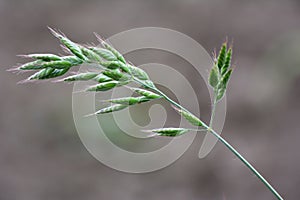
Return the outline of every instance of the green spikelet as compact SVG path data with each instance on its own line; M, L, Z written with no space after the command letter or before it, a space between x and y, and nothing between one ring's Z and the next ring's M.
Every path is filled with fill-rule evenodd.
M227 71L226 74L225 73L221 81L223 85L227 85L231 75L233 71L233 69L231 69Z
M52 68L45 68L47 69L43 69L34 74L27 79L29 80L38 80L47 79L47 77L55 70Z
M108 106L110 107L103 108L96 112L95 114L102 114L109 113L117 111L119 111L128 107L127 105L115 104L117 105Z
M112 103L120 104L125 105L132 105L144 102L149 101L149 99L145 97L125 97L121 98L106 100Z
M221 74L224 75L230 67L232 54L232 49L230 48L227 52L224 64L221 70Z
M187 132L189 131L189 129L181 128L162 128L158 129L147 130L144 132L151 132L155 133L160 136L163 136L174 137L182 135Z
M117 61L118 59L112 52L106 49L94 47L90 47L88 48L97 54L102 58L108 61Z
M32 58L44 61L57 61L62 59L58 56L53 54L27 54L29 55L25 55L22 57Z
M118 60L124 63L126 63L125 59L122 55L121 53L120 53L114 48L106 42L104 41L101 42L101 43L103 47L110 51L111 52L116 56Z
M111 81L113 80L107 76L103 74L100 74L96 76L93 80L94 80L100 83Z
M231 69L229 69L225 74L222 79L220 84L219 85L218 90L218 94L216 99L217 101L221 100L224 95L226 91L227 85L233 70Z
M224 64L225 60L227 45L228 44L224 43L223 44L219 52L219 55L217 61L217 65L220 72Z
M115 69L119 68L123 65L125 64L119 61L103 61L105 62L101 62L100 64L105 67L109 69Z
M213 88L217 88L215 87L217 86L219 82L218 73L218 69L215 65L211 70L209 78L209 83Z
M31 61L33 62L26 63L22 65L17 69L21 70L37 70L42 69L45 67L43 66L42 65L43 61L41 60L37 60L35 61Z
M65 60L60 60L58 61L54 61L46 62L42 63L43 68L48 68L48 67L56 69L61 69L70 68L72 65L73 64Z
M54 78L60 76L64 74L69 70L68 68L64 69L58 69L50 68L51 67L43 69L29 77L28 80L40 80Z
M86 58L88 58L89 61L94 61L98 62L101 61L101 58L98 54L91 50L84 47L80 47L81 50L83 54Z
M185 111L174 106L171 106L180 114L190 123L195 126L203 126L203 124L201 120L192 114Z
M133 76L141 80L149 80L149 77L147 73L143 70L137 67L131 65L127 65L128 70L129 68L129 73Z
M108 77L118 81L119 80L124 80L122 81L128 80L128 77L118 69L114 69L116 70L108 70L101 72Z
M86 91L96 91L94 92L102 91L106 91L111 89L117 86L118 82L116 81L110 81L108 82L100 83L96 85L90 86L89 89L88 87Z
M137 93L146 97L149 99L156 99L161 98L161 96L155 93L144 89L138 88L129 88L132 90Z
M71 66L75 66L79 65L83 63L83 62L84 61L79 58L75 56L66 56L62 57L62 60L66 61L72 64L71 65Z
M87 72L85 73L80 73L75 75L69 76L63 79L63 81L71 82L72 81L85 81L90 80L94 78L99 74L91 72Z
M62 69L54 69L54 71L46 78L54 78L64 75L69 69L70 68L66 68Z
M85 60L86 58L83 54L79 46L75 43L70 40L66 37L59 33L53 30L52 28L48 27L51 32L55 37L59 39L61 43L65 45L70 51L72 53L79 58Z

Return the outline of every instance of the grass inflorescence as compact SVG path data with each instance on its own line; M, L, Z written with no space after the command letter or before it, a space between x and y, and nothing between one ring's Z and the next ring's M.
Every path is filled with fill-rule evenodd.
M154 133L154 136L175 137L185 134L190 131L201 131L206 130L208 134L212 134L220 141L246 165L278 199L283 199L280 195L268 182L241 154L213 129L212 124L214 118L215 106L225 95L230 77L233 71L231 66L232 52L232 46L228 46L227 41L222 45L218 54L215 54L215 62L210 72L209 79L209 83L214 92L214 98L210 123L208 125L199 118L173 100L156 87L145 71L127 62L121 53L120 53L96 34L96 35L102 47L97 47L89 45L81 45L74 42L67 38L64 34L49 28L51 32L62 44L64 48L69 55L63 56L47 53L39 53L24 55L21 56L34 60L12 69L19 71L35 71L35 73L28 77L24 82L31 81L46 80L60 77L66 74L74 67L85 63L94 64L100 69L100 72L85 72L67 76L55 81L67 82L84 81L92 81L95 83L84 90L90 92L101 92L110 90L114 88L124 86L130 89L139 96L135 97L123 97L116 99L109 99L104 102L111 102L111 106L102 108L91 115L96 115L120 111L134 105L151 101L157 99L163 99L169 102L175 110L197 129L165 127L167 128L158 128L145 131ZM133 82L136 83L142 88L133 88L126 85Z

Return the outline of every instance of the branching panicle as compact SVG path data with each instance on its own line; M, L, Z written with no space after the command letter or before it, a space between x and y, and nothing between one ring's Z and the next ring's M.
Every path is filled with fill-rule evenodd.
M95 83L87 88L86 91L95 92L111 90L116 87L125 86L134 92L140 96L134 97L124 97L116 99L111 99L107 100L111 105L95 112L94 114L104 114L119 111L127 108L127 107L161 98L169 102L177 112L181 115L193 126L204 129L196 129L198 131L206 130L220 141L246 165L266 186L278 199L283 199L280 195L245 158L241 155L223 138L213 129L212 124L214 117L214 109L217 103L222 99L225 94L230 77L233 71L231 67L232 47L227 48L227 41L223 44L219 52L219 55L215 55L215 63L211 70L209 77L209 83L213 89L214 93L214 99L211 119L209 125L205 123L199 118L170 98L155 86L145 71L127 62L123 56L113 47L96 35L102 46L100 48L92 46L82 46L70 40L63 34L49 28L53 35L58 38L64 47L72 55L60 56L45 53L37 54L30 54L22 57L34 59L33 61L26 63L12 70L26 71L27 70L32 71L33 70L37 71L26 80L40 80L56 78L65 74L73 67L86 63L93 63L102 70L98 73L92 72L79 73L75 75L68 76L59 80L67 82L84 81L90 81ZM183 128L161 128L149 130L146 132L153 132L157 136L163 136L174 137L182 135L190 131L196 131L195 129ZM142 88L133 88L126 85L132 82L139 84Z

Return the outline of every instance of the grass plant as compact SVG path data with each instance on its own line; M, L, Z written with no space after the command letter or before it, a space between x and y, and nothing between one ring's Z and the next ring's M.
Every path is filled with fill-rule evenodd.
M106 101L111 102L110 106L102 108L94 113L95 115L116 112L134 105L148 102L155 99L162 99L168 101L176 111L192 125L198 129L176 128L172 127L147 130L145 132L153 132L154 135L166 137L176 137L187 133L192 130L204 131L208 134L211 134L227 147L239 160L257 176L260 180L274 195L278 199L283 199L280 195L264 177L228 142L215 131L212 127L215 112L215 108L218 102L224 97L233 68L231 67L232 47L225 42L221 47L219 52L214 55L214 65L210 72L209 79L209 83L214 92L214 97L210 122L206 123L176 102L169 97L155 86L145 71L127 62L123 56L113 47L96 35L102 47L81 45L74 42L67 38L64 34L49 28L52 33L62 44L68 55L62 56L46 53L41 53L25 55L22 56L34 60L12 69L19 71L35 71L35 73L28 77L24 82L51 79L63 76L73 67L86 63L95 64L100 69L100 73L90 72L86 72L68 76L58 80L66 82L85 81L94 81L95 84L85 89L89 92L107 91L117 87L125 86L135 92L137 97L126 97L115 99L109 99ZM126 85L133 82L137 83L141 87L133 88Z

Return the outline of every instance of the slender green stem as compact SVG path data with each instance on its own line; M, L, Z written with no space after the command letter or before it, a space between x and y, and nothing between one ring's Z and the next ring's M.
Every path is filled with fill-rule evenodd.
M218 93L217 95L217 91L214 91L214 98L212 106L211 116L209 124L209 127L212 128L215 115L215 111L217 102L217 98L216 100Z
M277 199L282 200L283 200L283 196L282 198L279 193L275 190L269 182L255 169L242 155L231 145L223 138L217 133L212 129L211 129L208 127L210 130L209 132L213 134L219 140L233 153L254 173L263 183L276 197Z
M211 119L212 119L210 122L210 126L209 126L201 120L199 119L202 123L204 128L206 128L208 131L210 133L223 143L230 151L238 157L240 161L241 161L245 164L247 168L251 170L271 192L275 195L277 199L282 200L283 200L283 198L261 174L244 158L237 150L222 137L215 131L211 128L212 123L214 116L212 116ZM174 101L161 91L159 89L151 87L152 91L153 90L159 94L166 100L173 105L189 113L191 113L189 111L176 102ZM212 114L215 113L216 100L214 100ZM141 84L145 86L143 82L137 79L134 79L136 82Z

